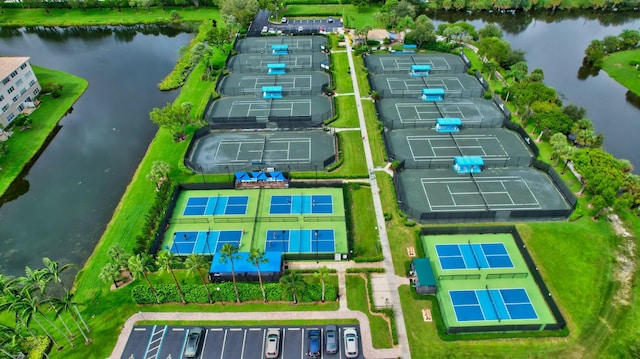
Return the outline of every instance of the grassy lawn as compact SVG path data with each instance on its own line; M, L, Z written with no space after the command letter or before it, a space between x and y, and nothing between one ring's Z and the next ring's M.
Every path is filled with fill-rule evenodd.
M367 296L362 294L366 292L366 286L365 281L360 275L346 275L347 298L348 308L352 310L360 311L367 315L369 319L372 342L374 348L392 348L392 339L388 323L381 315L372 314L369 310L369 300Z
M30 116L33 121L32 128L26 131L21 131L18 127L10 129L14 134L7 143L9 148L8 154L0 159L1 174L0 179L0 194L4 194L12 183L41 148L47 140L50 135L55 135L55 128L60 120L84 92L89 84L86 80L73 75L36 66L31 66L40 84L55 82L64 86L60 97L55 99L48 95L40 96L42 103Z
M640 61L640 49L635 50L617 52L605 57L603 65L603 69L615 80L634 93L640 96L640 71L629 65L630 61L633 60Z
M335 84L336 92L337 94L353 93L354 89L353 84L349 70L349 66L347 54L346 52L331 52L331 62L333 66L333 79Z
M360 211L359 208L373 208L373 199L370 187L362 185L357 187L351 186L348 188L351 206L350 211L352 227L349 236L353 239L354 245L354 255L363 258L382 258L382 254L378 238L378 234L375 213L372 211Z
M385 163L386 154L381 132L380 134L379 126L380 122L377 118L375 106L373 101L368 100L362 100L362 108L364 113L369 141L368 141L372 155L374 166L379 167L383 167Z
M330 124L331 127L340 128L358 128L360 127L358 116L356 111L353 111L356 105L355 103L355 99L353 95L348 95L346 96L338 96L334 97L335 105L336 110L339 116L338 119Z
M356 56L355 53L353 57L354 61L354 65L356 73L356 77L358 82L358 86L360 91L360 96L365 97L370 96L370 91L371 93L370 86L368 80L368 72L364 64L364 60L363 60L362 56Z
M107 8L82 10L78 9L50 9L48 14L42 9L5 9L0 16L0 25L27 26L54 26L123 25L128 25L158 23L168 23L170 19L170 12L175 9L181 16L183 21L198 21L207 20L213 17L219 18L219 10L215 8L203 8L197 9L189 7L183 8L168 8L164 10L158 6L149 10L126 8L120 10Z

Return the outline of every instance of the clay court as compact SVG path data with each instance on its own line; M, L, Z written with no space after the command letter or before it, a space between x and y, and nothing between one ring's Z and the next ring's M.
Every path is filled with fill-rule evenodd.
M190 161L200 172L209 173L230 173L241 171L252 170L256 166L263 168L269 167L281 171L301 171L324 170L326 166L334 162L336 153L335 137L323 131L310 131L220 132L214 132L197 140L188 156Z
M510 167L508 168L490 168L476 174L457 174L453 169L416 169L404 170L394 177L398 199L402 206L411 216L424 222L433 221L452 222L470 219L492 221L522 220L529 217L548 220L566 218L573 209L548 175L533 168L523 167Z
M404 168L411 169L451 168L455 156L479 156L483 158L486 167L529 166L533 157L528 148L524 144L517 133L503 128L487 129L468 128L456 133L441 133L431 129L406 129L390 131L384 134L390 157L394 160L404 161Z
M457 55L441 53L435 54L418 54L414 53L410 54L373 54L365 57L365 64L373 74L408 74L412 65L431 65L431 74L462 73L466 72L466 67L462 59Z

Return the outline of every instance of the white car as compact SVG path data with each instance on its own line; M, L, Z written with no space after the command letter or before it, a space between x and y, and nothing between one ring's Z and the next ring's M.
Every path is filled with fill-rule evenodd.
M357 358L359 354L359 347L357 331L352 327L348 328L344 328L343 336L344 342L344 353L346 358Z
M278 358L279 354L280 342L280 328L271 328L267 330L266 336L265 357L268 359Z
M303 26L299 26L297 30L299 31L297 32L301 32L304 31L304 27Z
M263 34L268 32L268 27L266 26L264 26L261 31L262 35Z
M287 23L287 18L286 17L282 17L281 22L282 23Z

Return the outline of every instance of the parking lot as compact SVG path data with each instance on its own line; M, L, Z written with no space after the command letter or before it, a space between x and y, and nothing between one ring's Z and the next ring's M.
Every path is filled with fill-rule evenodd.
M199 344L196 358L245 359L260 359L265 358L265 340L267 329L275 327L204 327L204 335ZM133 327L121 359L161 359L170 358L174 359L183 358L183 353L186 343L186 336L190 327L161 325L142 325ZM338 326L338 353L334 354L324 353L324 329L320 326L287 326L281 327L280 353L279 358L286 359L307 359L309 348L308 332L312 329L320 329L322 333L321 338L321 358L333 359L345 358L343 348L343 331L345 327L355 327L360 338L360 330L358 326L349 325L347 326ZM362 358L362 345L358 339L358 358Z

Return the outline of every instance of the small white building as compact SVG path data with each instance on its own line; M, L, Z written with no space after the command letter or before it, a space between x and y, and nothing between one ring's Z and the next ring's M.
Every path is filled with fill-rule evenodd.
M41 87L29 63L29 57L0 57L0 123L1 127L5 127L28 107L32 107L37 94L41 91Z

